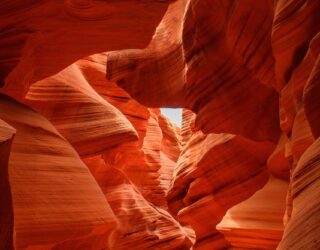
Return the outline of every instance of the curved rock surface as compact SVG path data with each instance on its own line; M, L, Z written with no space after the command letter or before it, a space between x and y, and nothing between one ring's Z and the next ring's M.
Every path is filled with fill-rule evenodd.
M14 245L15 249L39 248L44 249L66 249L56 246L65 242L77 240L77 246L87 246L87 249L98 249L104 246L106 237L116 224L116 220L104 196L96 182L73 148L44 117L27 107L7 97L1 95L0 115L3 120L11 124L17 131L13 142L9 160L9 174L12 196L14 216Z
M77 66L73 64L57 74L49 78L46 78L33 84L30 88L26 96L26 103L46 116L66 139L68 140L81 156L98 154L108 149L116 146L124 142L137 140L137 135L135 130L127 119L113 106L96 93L87 81L86 77Z
M263 187L268 178L268 172L266 166L266 159L273 149L274 145L268 142L254 142L240 136L229 134L211 134L205 135L200 131L194 131L182 148L178 163L174 173L173 182L168 195L169 206L172 212L177 215L180 221L190 224L195 230L197 237L197 242L194 249L222 249L228 246L216 230L216 226L220 221L228 209L238 203L248 198L257 190ZM189 111L183 111L184 123L182 127L182 136L186 135L188 137L187 127L193 124L195 116ZM209 217L211 222L206 222Z
M193 238L193 230L183 227L163 208L153 205L148 200L136 185L130 180L134 179L123 170L118 168L116 164L112 165L108 162L105 162L100 156L95 158L85 159L85 161L95 176L111 207L118 220L118 225L109 238L109 248L117 250L132 249L188 249L192 246ZM151 189L147 185L144 189Z
M108 247L112 249L186 249L191 247L194 241L194 233L192 229L180 225L167 210L166 196L172 176L173 169L180 153L179 130L160 114L158 109L148 109L132 99L128 94L113 83L105 79L105 72L106 54L97 54L76 62L84 77L104 100L116 107L130 121L138 135L138 141L126 142L122 141L121 145L105 150L101 156L91 157L85 157L84 159L99 184L116 216L119 224L110 237ZM104 142L109 142L107 137Z
M319 103L320 2L311 0L240 0L126 0L112 1L70 0L8 1L0 2L0 86L0 186L3 192L0 197L0 249L50 249L54 250L101 249L178 249L224 249L232 247L240 249L316 249L319 244L319 144L320 128ZM178 128L160 114L159 107L184 107L182 129Z
M222 221L218 224L217 228L225 237L230 243L234 249L275 249L282 237L284 227L283 222L283 216L286 207L285 200L288 187L288 182L271 177L265 186L251 197L228 210Z
M160 113L158 109L148 109L134 100L123 90L114 83L106 80L105 75L106 70L105 66L106 60L106 55L102 54L97 54L76 62L83 73L83 75L104 101L110 103L121 112L119 116L115 116L118 120L123 114L126 122L130 121L130 125L139 137L135 140L124 140L126 135L123 133L118 135L123 139L116 141L118 145L108 149L103 152L103 157L107 163L120 169L125 172L128 177L140 190L144 197L154 204L167 207L165 198L171 180L174 167L180 153L179 130L164 117ZM110 141L107 145L114 143L113 138L104 138L105 142ZM106 123L109 127L112 120L106 119ZM119 129L118 125L113 123L113 129ZM111 129L105 129L108 133Z
M22 2L9 0L1 3L1 37L6 38L1 41L3 51L1 61L1 84L6 77L6 86L12 95L21 97L28 89L30 84L57 73L77 60L89 55L99 52L130 48L142 48L147 45L154 31L164 14L168 6L168 1L149 0L145 1L136 0L132 2L127 0L115 1L92 1L88 0L82 1L75 0L43 1L31 0Z
M258 2L254 1L199 1L188 1L185 11L180 5L185 1L178 1L170 6L148 47L142 51L123 51L108 53L107 77L117 81L119 85L123 87L135 98L146 105L157 106L175 106L179 105L191 109L197 113L196 126L207 132L241 134L257 140L269 140L276 141L279 135L278 122L278 115L273 111L278 109L278 97L275 90L269 87L275 84L275 75L272 69L274 62L271 52L271 43L272 5L266 0ZM147 90L152 96L142 94L146 81L154 83ZM166 24L171 16L171 25ZM161 95L157 98L151 98L157 94ZM214 9L214 15L210 12ZM183 20L182 25L178 21ZM173 32L177 33L174 37ZM156 85L157 89L152 88Z
M114 81L132 95L138 101L148 106L158 107L163 105L178 106L183 105L185 92L184 76L185 66L183 55L182 40L183 20L185 11L189 1L185 0L178 0L170 4L166 13L157 28L151 41L145 49L141 50L129 50L117 51L108 53L107 68L107 78ZM148 97L144 96L147 91ZM151 84L144 84L148 82Z
M320 210L319 209L320 176L319 172L320 162L319 157L320 145L320 141L318 138L304 153L298 162L298 163L292 174L291 193L293 201L291 218L285 228L284 232L284 236L278 248L281 249L299 249L303 248L308 249L314 249L318 248L320 241L318 236L320 232L319 229L320 224L319 217Z
M12 141L16 132L17 131L8 124L2 120L0 120L0 154L1 158L0 163L0 188L2 193L0 197L0 201L1 205L0 210L0 222L1 226L0 235L0 249L6 249L10 250L13 249L13 226L14 222L13 213L12 199L11 188L9 182L9 173L8 163L11 147Z

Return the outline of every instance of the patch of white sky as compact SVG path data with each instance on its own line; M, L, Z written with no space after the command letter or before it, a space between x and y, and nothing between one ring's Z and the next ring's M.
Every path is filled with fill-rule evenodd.
M169 118L170 121L179 127L181 127L182 121L182 108L161 108L161 113L168 118Z

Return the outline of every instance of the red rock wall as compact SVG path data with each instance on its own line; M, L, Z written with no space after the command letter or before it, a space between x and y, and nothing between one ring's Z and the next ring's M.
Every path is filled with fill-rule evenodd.
M16 130L6 123L0 119L0 153L1 157L0 166L0 188L2 193L0 197L0 203L2 204L0 208L0 222L1 226L0 235L0 249L6 249L10 250L13 249L13 226L14 222L13 211L12 198L11 189L9 181L9 168L8 163L11 147L12 141L16 132Z
M175 163L180 154L179 130L159 114L158 110L149 110L131 99L128 95L114 84L105 80L104 74L100 74L101 66L99 59L106 60L104 55L96 55L90 58L83 60L51 77L35 83L29 90L24 102L35 108L49 118L55 126L70 142L82 157L92 171L108 201L115 214L118 226L107 222L108 227L113 227L112 235L107 231L100 238L94 237L93 239L103 245L113 249L136 249L147 248L151 246L174 249L189 248L193 241L193 230L181 227L177 221L166 211L167 205L165 197L169 187ZM70 239L66 241L55 239L55 244L41 245L32 241L28 243L28 247L51 248L62 249L88 247L96 250L99 245L90 245L88 239L84 237L85 243L81 243L79 239ZM104 143L111 141L105 146L98 142L100 131L107 133L103 139ZM122 132L122 127L136 136L130 138ZM105 105L103 109L91 109L92 105L101 105ZM90 87L89 82L96 88L100 96ZM61 233L67 234L61 222ZM104 111L103 115L96 115L100 110ZM78 79L88 79L82 84ZM113 179L119 179L115 184L109 179ZM139 141L132 141L137 139L136 130L139 135ZM97 162L102 151L105 162L101 157ZM72 83L78 80L78 86ZM54 84L55 88L50 88L50 84ZM117 106L122 113L117 110L113 111ZM115 140L117 134L120 140ZM100 125L96 131L96 124ZM35 133L39 138L43 137ZM67 164L64 160L61 164ZM80 204L78 208L84 208ZM84 113L82 109L89 112ZM66 227L71 229L71 225ZM111 113L107 108L110 107ZM102 68L105 73L105 67ZM40 235L39 231L35 231Z
M182 222L190 224L195 230L197 237L197 242L194 249L222 249L228 246L219 234L215 228L229 208L250 197L257 190L263 187L268 179L268 172L266 166L266 160L274 148L274 144L267 142L257 142L249 140L243 137L230 134L211 134L205 135L200 131L194 131L191 133L187 131L194 122L195 116L189 111L184 111L184 123L182 127L182 136L188 137L192 135L184 145L176 167L172 185L168 196L169 206Z
M1 117L15 128L17 132L13 141L9 161L9 179L12 196L12 205L14 213L14 249L38 248L47 249L64 249L57 246L75 240L79 246L84 245L91 249L98 249L104 246L104 239L116 224L116 220L99 187L87 168L73 148L43 116L28 107L17 102L10 98L1 95Z
M272 177L271 176L268 182L261 190L256 192L253 196L231 208L226 214L221 222L217 226L217 228L232 245L236 249L276 249L282 237L284 228L283 221L283 216L286 206L285 199L288 188L288 184L286 181Z
M320 88L319 59L320 2L315 0L240 0L185 0L161 1L157 0L81 1L3 1L0 5L0 66L0 166L0 185L2 192L0 199L0 249L180 249L225 249L230 247L244 249L317 249L320 244L319 185ZM183 124L181 130L160 114L158 107L184 107Z

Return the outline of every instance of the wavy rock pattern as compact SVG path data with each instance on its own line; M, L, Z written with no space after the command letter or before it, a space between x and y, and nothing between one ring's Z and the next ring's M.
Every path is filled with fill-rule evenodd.
M159 24L151 41L145 49L141 50L129 50L117 51L108 53L107 68L107 78L114 81L128 92L138 101L148 106L158 107L163 105L178 106L183 105L185 92L184 77L184 63L182 43L182 22L185 9L188 3L188 0L179 0L169 5L168 10ZM147 81L151 84L146 85ZM148 96L144 95L147 91Z
M166 196L174 167L180 153L180 147L178 129L165 119L157 109L148 109L130 98L128 94L113 83L105 79L105 72L106 54L97 54L76 62L84 77L101 96L120 111L131 123L137 132L139 141L123 142L116 147L104 151L102 156L83 158L95 177L117 217L119 225L110 237L108 246L112 249L186 249L191 247L194 240L193 230L182 226L168 213Z
M125 117L116 108L111 105L94 91L80 70L75 64L71 66L58 73L58 74L35 83L30 88L26 96L27 103L46 116L66 139L70 142L80 155L91 155L101 153L107 149L128 141L137 140L137 135L135 130ZM109 140L108 144L104 143Z
M103 153L103 157L107 163L120 169L125 172L128 177L140 190L144 197L154 204L167 207L165 197L171 180L174 167L180 153L180 147L178 129L174 126L164 117L160 113L158 109L148 109L132 99L127 93L117 86L114 82L110 82L105 79L105 70L106 55L101 54L91 56L83 60L78 61L77 64L82 71L84 76L88 81L104 100L111 104L121 112L132 125L138 136L137 141L120 141L118 146L107 150ZM105 141L110 140L112 144L114 140L106 138ZM124 138L125 134L119 134ZM115 123L114 128L118 129Z
M301 157L296 167L293 171L291 184L292 186L291 194L293 199L293 208L291 218L285 228L284 232L284 236L279 246L279 249L299 249L303 248L310 249L317 249L320 243L318 236L320 232L319 229L320 222L319 221L319 207L320 179L319 172L320 162L319 157L320 141L318 138L304 153Z
M9 172L14 214L14 226L15 236L14 245L15 249L23 249L35 247L46 249L65 249L54 246L77 239L78 246L87 246L87 249L97 249L103 246L105 238L116 224L115 218L100 189L88 170L72 147L44 117L27 107L9 98L2 95L0 115L3 120L11 124L17 131L12 147L9 162Z
M161 1L155 0L145 1L135 0L134 2L126 0L116 1L93 1L87 0L83 1L73 0L61 1L39 1L31 0L23 2L9 0L1 3L1 37L5 37L1 43L4 50L1 62L1 84L6 77L6 88L12 95L21 97L28 89L30 84L57 73L77 60L89 55L99 52L130 48L142 48L147 45L155 29L168 7L168 1Z
M319 244L319 178L320 94L319 68L320 36L319 1L305 0L240 0L144 0L94 1L88 0L9 1L0 2L0 94L0 186L4 192L0 197L0 249L115 249L225 249L229 247L244 249L274 249L285 250L316 249ZM159 107L184 107L183 124L181 131L160 114Z
M190 224L195 230L197 237L197 244L193 247L196 249L203 249L207 248L220 249L227 247L228 244L224 241L215 228L229 208L249 197L266 183L268 177L268 173L265 165L267 157L272 151L274 147L273 143L263 142L254 142L240 136L228 134L211 134L205 135L200 131L193 133L183 148L174 175L173 182L168 195L169 206L172 212L178 216L180 221ZM184 123L182 128L183 136L189 134L186 127L193 123L195 116L188 111L184 111ZM204 226L204 222L209 215L211 221Z
M6 249L10 250L13 249L13 226L14 222L13 213L12 197L10 183L9 185L8 163L11 146L16 130L2 120L0 120L0 154L1 158L0 165L0 188L2 193L0 197L0 201L1 205L0 210L0 222L1 226L0 233L0 249Z
M284 227L283 224L283 216L285 209L285 199L288 187L288 183L285 181L271 177L266 185L260 190L256 192L253 196L230 209L217 227L219 230L231 244L234 249L275 249L282 237Z
M270 26L272 22L272 13L269 1L249 1L223 1L192 1L185 17L185 29L183 35L185 57L187 66L186 81L188 92L188 99L187 106L197 113L196 126L200 128L206 133L229 133L242 135L255 140L268 140L275 141L278 137L278 122L277 115L274 111L278 109L276 92L267 86L274 86L274 73L272 69L273 61L270 43ZM215 8L215 15L210 13Z
M184 1L177 1L167 13L160 24L155 35L147 48L142 51L123 51L108 53L107 77L115 81L123 87L135 98L146 105L157 106L181 106L191 109L197 113L196 126L206 132L241 134L253 139L276 141L279 134L277 113L273 111L278 109L278 97L275 91L266 85L273 86L275 77L272 67L274 61L271 52L270 38L272 18L272 9L268 1L247 1L222 3L218 1L189 1L185 12L180 6ZM142 95L145 81L153 82L150 87L157 86L157 90L153 89L146 90L152 95ZM170 14L174 16L171 26L167 24ZM264 12L269 11L264 15L260 15L255 7ZM246 20L244 27L240 26L242 19ZM161 94L157 99L151 97L155 94ZM259 39L256 39L256 30L260 30L258 35ZM179 23L179 19L184 21L183 26ZM250 23L249 18L256 21ZM175 9L180 7L180 13ZM215 14L210 14L214 8ZM173 31L179 34L173 36ZM181 56L181 45L183 49Z
M193 232L191 229L182 227L165 209L154 205L147 200L133 182L123 170L118 168L117 164L112 165L104 161L101 157L85 159L85 161L93 173L106 197L118 220L119 224L112 234L109 239L109 249L124 249L189 249L193 241Z

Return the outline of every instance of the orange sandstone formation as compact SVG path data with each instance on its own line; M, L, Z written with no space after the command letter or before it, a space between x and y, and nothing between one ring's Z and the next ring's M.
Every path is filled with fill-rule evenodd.
M194 249L204 249L208 248L217 249L222 249L228 245L222 240L215 228L229 208L249 197L266 183L268 177L268 173L265 165L267 157L272 151L274 147L273 143L265 142L254 142L242 137L229 134L212 134L204 135L201 131L193 132L187 143L184 144L175 172L172 185L168 197L169 205L174 214L176 214L181 221L192 225L195 230L197 237L197 242ZM186 131L194 121L193 116L190 112L184 111L184 117L183 132L182 136L190 134ZM209 215L210 221L206 221Z
M1 61L1 86L5 85L2 81L6 78L5 86L11 94L21 97L32 83L57 73L80 58L99 52L130 48L142 48L147 45L156 27L163 16L168 6L168 1L149 0L145 1L136 0L132 1L125 0L117 1L81 1L75 0L59 1L13 1L9 0L1 3L1 38L1 52L2 56Z
M304 153L298 162L298 163L292 174L291 184L292 208L293 206L291 217L284 230L284 236L279 245L279 249L300 249L304 248L309 249L318 249L320 242L319 238L320 230L319 210L320 206L319 202L320 186L320 176L319 171L320 163L319 158L320 144L319 146L320 141L318 138Z
M97 157L84 160L92 171L98 182L118 220L118 225L110 236L108 247L111 249L172 249L189 249L192 245L193 239L193 233L191 229L182 227L164 208L153 205L144 197L144 195L131 180L124 170L118 168L116 164L112 164L104 161L101 157ZM146 189L151 188L146 185Z
M281 239L283 232L283 216L285 209L285 200L288 184L287 182L282 180L271 177L266 185L260 190L256 192L253 196L230 209L217 227L218 229L232 245L236 249L275 249Z
M14 213L14 249L40 248L45 249L64 249L57 247L62 244L66 244L70 241L75 241L79 247L86 246L90 249L98 249L103 247L107 236L116 224L116 220L98 185L75 151L71 146L43 116L10 98L1 95L1 107L0 114L1 118L17 130L12 146L9 161L9 176L12 195L12 205ZM6 203L11 202L7 199Z
M13 249L13 226L14 222L11 189L9 182L8 163L12 141L16 132L16 130L2 120L0 120L0 154L1 158L0 163L0 188L2 193L0 197L0 223L1 227L0 234L0 249L6 249L10 250Z
M90 249L94 250L155 249L171 250L194 249L214 250L231 248L240 249L275 249L284 250L317 249L319 245L320 199L319 152L320 120L320 36L319 1L313 0L221 0L144 0L94 1L90 0L24 1L9 0L0 2L0 157L0 204L0 249L57 250ZM184 108L181 130L160 114L159 107L177 107Z
M118 223L110 235L105 237L105 245L111 249L146 249L152 246L156 249L167 247L175 249L190 248L194 238L192 229L182 227L170 214L167 210L166 196L174 167L180 152L178 129L160 115L159 111L155 109L149 109L132 100L129 95L112 82L108 82L105 78L105 67L106 55L100 53L78 61L76 63L55 75L33 84L27 93L25 102L34 107L48 117L55 126L71 143L82 157L96 179L100 187L117 218ZM100 139L103 143L99 143L99 136L102 132L105 136ZM63 247L72 246L73 242L59 246ZM135 136L128 137L128 132ZM99 111L105 112L100 116ZM77 136L81 133L81 137Z
M115 107L110 104L94 91L79 68L74 64L55 75L37 82L31 86L26 96L26 103L33 107L46 116L66 139L70 142L80 155L91 155L101 153L108 148L113 147L124 142L136 140L137 136L136 132L128 120ZM106 141L111 142L106 145Z
M166 13L157 28L151 41L145 49L141 50L129 50L117 51L108 53L107 68L107 78L115 81L138 101L148 106L158 107L163 105L178 106L183 105L185 92L184 76L185 66L183 55L182 41L183 21L184 13L190 1L184 0L177 0L170 4ZM147 97L144 93L148 93Z

